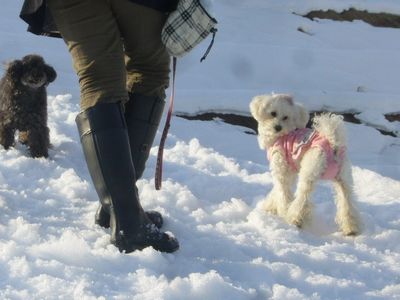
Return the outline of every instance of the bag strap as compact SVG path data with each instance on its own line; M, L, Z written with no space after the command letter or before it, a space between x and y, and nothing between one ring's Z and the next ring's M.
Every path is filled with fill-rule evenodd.
M210 31L212 34L212 39L205 53L201 59L200 58L200 62L203 62L205 60L209 53L214 43L216 32L217 34L217 30L216 28L212 28Z
M155 177L155 186L156 190L160 190L162 185L162 173L163 155L164 147L168 132L170 127L170 123L172 116L173 108L175 93L175 84L176 72L177 58L173 56L173 70L172 85L172 89L169 104L169 109L167 115L166 120L162 134L158 151L156 168Z

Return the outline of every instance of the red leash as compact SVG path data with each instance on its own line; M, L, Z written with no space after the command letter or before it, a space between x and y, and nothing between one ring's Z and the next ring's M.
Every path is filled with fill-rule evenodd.
M170 99L169 108L164 127L159 146L157 160L155 178L155 186L156 190L160 190L162 185L162 173L163 155L164 147L170 125L170 121L172 116L173 108L175 93L175 80L177 60L176 57L173 57L173 70L172 85L172 89Z

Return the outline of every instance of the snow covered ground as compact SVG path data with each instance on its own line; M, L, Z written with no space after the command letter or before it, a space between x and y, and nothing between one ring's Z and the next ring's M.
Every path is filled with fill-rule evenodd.
M315 213L312 223L301 231L262 211L258 205L271 188L271 177L265 155L258 147L255 135L246 134L247 129L217 121L212 122L190 121L174 117L166 145L163 189L155 192L153 178L157 145L153 148L144 177L138 183L143 207L158 210L165 216L165 229L175 233L182 247L175 254L163 254L149 249L123 256L110 244L108 232L94 225L93 220L97 199L85 165L74 121L78 111L79 93L76 78L63 42L59 40L34 36L25 32L25 26L17 17L22 0L3 0L0 12L0 62L6 62L30 53L40 53L57 70L59 77L49 88L49 123L53 148L48 159L32 159L24 146L19 144L7 152L0 146L0 299L309 299L400 299L400 139L381 135L376 129L363 125L347 124L357 203L364 223L363 234L354 238L341 236L334 222L335 209L329 183L320 183L314 195ZM341 23L327 20L311 21L294 14L321 8L347 9L351 6L376 12L385 11L400 14L400 4L397 0L313 1L217 0L214 8L220 24L214 48L205 62L198 64L207 42L179 62L177 83L176 112L191 114L206 111L231 112L249 116L248 103L258 93L289 92L311 110L356 111L364 122L393 131L400 131L399 122L388 122L382 114L400 112L400 29L375 28L360 21ZM299 26L311 35L298 31Z

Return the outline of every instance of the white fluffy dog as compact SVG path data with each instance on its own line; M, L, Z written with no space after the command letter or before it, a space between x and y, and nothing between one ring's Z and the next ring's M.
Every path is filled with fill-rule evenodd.
M309 114L302 105L295 103L290 95L282 94L273 94L271 95L262 95L254 97L250 104L251 113L258 123L258 140L260 147L268 152L268 157L273 178L273 189L268 195L264 206L267 211L285 218L288 222L300 227L311 212L310 196L318 179L332 180L335 189L337 210L336 221L344 235L356 235L359 231L358 215L353 204L353 197L351 165L346 155L345 136L344 126L342 117L334 114L323 114L314 118L313 130L306 128L309 118ZM293 196L292 187L295 183L297 177L298 179L296 191Z

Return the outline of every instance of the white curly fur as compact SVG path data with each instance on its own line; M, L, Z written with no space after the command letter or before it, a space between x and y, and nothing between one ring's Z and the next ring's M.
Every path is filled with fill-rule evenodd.
M311 205L310 198L315 185L326 169L327 165L326 154L322 149L316 147L308 149L300 161L298 173L293 171L281 151L274 151L270 158L270 166L273 179L273 188L266 198L264 208L269 212L283 217L290 223L300 227L311 214ZM258 123L258 141L261 149L266 150L274 144L278 138L296 129L306 128L309 118L309 114L303 106L294 102L292 96L285 94L273 94L271 95L262 95L254 97L249 105L251 113ZM359 218L354 206L353 195L353 182L350 162L345 153L343 162L336 178L332 180L336 196L335 198L337 208L336 221L344 235L357 235L360 231ZM346 145L345 130L342 116L328 113L314 118L313 125L314 129L327 139L333 148L337 149ZM295 194L291 189L298 178Z

